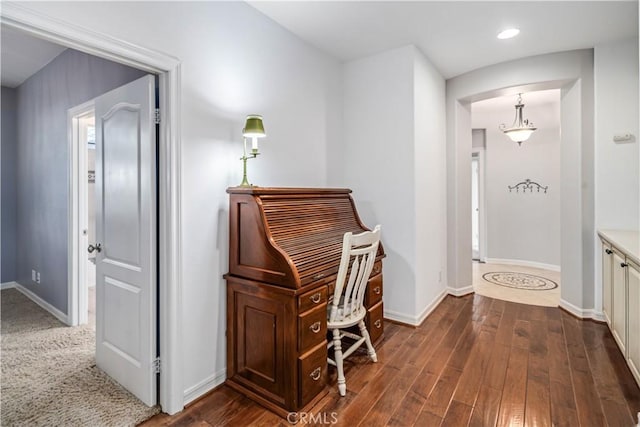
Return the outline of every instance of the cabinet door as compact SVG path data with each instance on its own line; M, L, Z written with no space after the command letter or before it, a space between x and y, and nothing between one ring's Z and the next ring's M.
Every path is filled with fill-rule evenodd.
M613 263L612 267L613 271L612 277L613 299L613 308L612 333L623 354L626 355L626 304L627 300L626 283L626 272L624 256L614 248L613 251Z
M604 241L603 240L602 251L602 272L603 294L603 313L607 323L611 328L612 320L612 298L613 300L612 291L612 273L613 253L611 249L611 245Z
M628 354L627 360L630 368L638 383L640 384L640 266L636 265L632 262L628 262L628 314L628 340L627 344Z

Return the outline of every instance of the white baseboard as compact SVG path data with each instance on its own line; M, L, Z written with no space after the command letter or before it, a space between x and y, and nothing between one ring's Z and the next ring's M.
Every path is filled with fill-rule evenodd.
M510 259L486 258L486 263L494 264L513 265L535 268L543 269L560 272L561 268L559 265L549 264L531 261L520 260Z
M202 396L224 382L226 378L226 368L206 378L200 382L188 388L184 392L184 405L186 405L193 401Z
M582 309L578 307L573 304L566 301L567 300L560 299L559 306L563 309L575 316L582 319L591 319L602 322L606 322L606 318L603 312L598 311L594 309Z
M384 318L401 323L413 326L419 326L428 316L440 303L446 296L448 294L447 289L443 289L436 297L433 301L426 306L418 316L411 316L404 313L397 312L390 310L384 310Z
M14 287L35 303L58 319L66 325L68 325L68 316L64 313L59 310L25 287L18 283L15 283Z
M5 282L0 284L0 290L15 288L18 283L14 281L9 281L11 282Z
M472 285L469 286L461 288L457 288L447 287L447 290L448 294L458 297L474 293L474 290Z

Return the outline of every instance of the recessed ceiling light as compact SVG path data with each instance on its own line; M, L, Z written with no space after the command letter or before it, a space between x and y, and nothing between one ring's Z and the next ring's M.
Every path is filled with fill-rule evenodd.
M512 38L516 36L520 33L520 30L516 28L509 28L499 33L497 36L498 39L507 39Z

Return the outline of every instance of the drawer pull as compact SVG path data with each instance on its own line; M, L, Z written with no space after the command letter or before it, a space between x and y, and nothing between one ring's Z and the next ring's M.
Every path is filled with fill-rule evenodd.
M312 302L315 304L319 303L321 299L321 294L322 293L318 292L310 296L311 303Z
M623 268L629 267L628 266L628 264L626 263L622 263L619 265Z
M374 288L373 291L376 295L380 295L381 294L381 290L379 286L378 286Z
M321 323L320 321L316 321L316 322L312 324L309 328L313 333L318 333L321 329Z
M320 379L321 375L321 367L317 367L315 370L310 373L310 377L315 381L317 381Z
M609 255L613 253L614 252L609 249L605 249L606 254L610 254Z
M379 329L381 328L382 324L380 319L379 319L374 322L375 327Z
M323 273L319 273L313 276L314 281L315 280L317 280L322 278L326 275Z

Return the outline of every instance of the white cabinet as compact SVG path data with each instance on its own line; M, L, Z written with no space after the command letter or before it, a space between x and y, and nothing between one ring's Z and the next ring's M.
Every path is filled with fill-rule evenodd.
M627 357L627 361L630 368L638 383L640 384L640 266L628 260L626 261L627 277L628 299L628 318Z
M613 230L600 230L599 234L602 240L602 304L604 316L615 340L621 351L636 381L640 386L640 232Z
M626 340L627 304L626 274L626 270L623 266L625 263L624 255L615 248L613 248L612 271L613 307L611 331L623 354L626 354Z
M612 283L612 274L613 252L609 243L603 240L602 263L603 267L603 313L607 323L611 328L612 318L612 305L613 299L612 290L613 292Z

